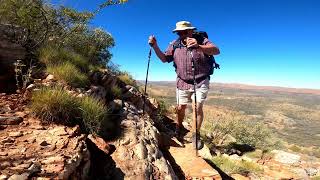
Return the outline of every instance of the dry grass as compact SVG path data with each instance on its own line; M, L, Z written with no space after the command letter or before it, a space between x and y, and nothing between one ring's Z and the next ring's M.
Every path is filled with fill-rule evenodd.
M33 93L31 101L31 108L32 112L42 120L46 122L58 123L61 124L72 125L79 124L81 115L80 115L78 107L79 107L79 101L74 97L67 93L66 91L59 87L55 87L53 88L43 88Z
M243 161L244 160L236 161L235 161L223 156L216 156L211 159L211 160L214 164L218 166L224 172L232 174L233 173L246 174L249 172L257 174L261 174L263 172L263 168L259 166L259 165L253 162Z
M57 79L65 82L74 87L84 87L88 85L89 83L89 79L87 75L79 71L77 67L74 65L68 62L65 62L65 63L58 65L49 65L47 68L47 72L54 75Z
M120 80L129 85L136 87L138 90L138 86L136 82L128 72L122 72L118 77Z
M37 116L43 121L49 123L54 123L68 125L72 126L77 124L81 127L84 132L97 134L103 137L110 128L111 124L108 114L108 110L104 103L92 97L88 96L83 98L79 98L75 97L68 93L60 87L55 87L51 88L45 87L34 93L32 97L31 104L31 109L33 113Z

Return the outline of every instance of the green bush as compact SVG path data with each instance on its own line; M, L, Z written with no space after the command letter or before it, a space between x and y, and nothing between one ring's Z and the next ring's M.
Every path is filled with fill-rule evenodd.
M31 101L31 108L32 112L42 120L47 122L51 122L69 125L73 125L78 124L80 119L80 115L78 107L79 107L79 103L77 99L71 95L66 92L66 91L59 87L52 88L43 88L33 93Z
M120 98L122 94L122 92L121 88L117 86L113 86L111 89L112 95L116 98Z
M60 48L53 46L46 46L42 48L41 48L39 52L39 60L48 66L57 66L65 63L68 62L74 65L78 68L83 72L87 72L88 71L90 66L89 65L88 61L85 58L78 54L73 52L66 49Z
M160 120L161 118L162 120L163 116L165 116L168 111L168 106L164 100L163 99L159 99L158 97L157 101L159 106L158 107L158 111L157 115Z
M276 146L278 141L275 141L273 134L263 123L247 120L245 116L234 113L230 113L230 114L210 122L211 123L205 122L204 129L209 132L213 132L213 136L214 144L218 145L222 145L226 139L224 139L230 135L236 139L236 143L241 144L246 144L258 149L266 150L270 149Z
M104 103L92 97L85 97L81 99L79 99L79 107L81 111L81 115L83 122L84 125L86 129L86 132L98 134L99 135L104 129L104 127L102 127L103 123L107 120L108 116L107 117L108 111Z
M138 90L138 87L136 83L136 82L128 72L122 72L118 77L120 80L129 85L131 85L137 88Z
M89 80L88 76L84 73L80 72L73 64L67 62L59 65L53 66L51 66L51 65L47 67L47 72L54 75L57 79L64 81L74 87L84 87L88 85L89 84Z

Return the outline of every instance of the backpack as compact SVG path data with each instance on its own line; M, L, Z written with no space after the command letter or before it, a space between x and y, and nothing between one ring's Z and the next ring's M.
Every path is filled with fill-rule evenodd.
M204 31L195 31L192 37L196 39L198 43L198 44L202 45L205 38L208 38L208 36L206 32ZM210 62L210 70L208 76L212 75L214 73L214 69L220 69L220 65L216 62L214 56L212 55L208 55L204 54L209 58ZM183 46L179 40L176 40L173 45L173 55L175 50L175 49L183 47ZM177 68L175 63L173 61L173 67L174 65L175 69Z

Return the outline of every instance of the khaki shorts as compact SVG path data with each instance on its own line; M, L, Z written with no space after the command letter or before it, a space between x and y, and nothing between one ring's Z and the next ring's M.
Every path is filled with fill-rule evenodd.
M191 89L187 90L182 90L176 89L176 93L177 103L179 105L184 105L192 102L193 100L194 102L194 91L192 87ZM204 84L200 86L202 87L196 89L196 96L197 102L203 104L207 97L208 92L209 90L209 86L205 84Z

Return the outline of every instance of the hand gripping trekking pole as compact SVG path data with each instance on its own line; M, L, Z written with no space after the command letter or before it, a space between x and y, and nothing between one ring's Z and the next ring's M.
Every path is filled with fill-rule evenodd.
M193 54L192 50L190 50L191 58L192 65L193 77L193 81L194 97L194 112L195 114L194 119L196 135L195 136L196 140L195 145L196 143L196 156L198 156L198 132L197 128L198 130L197 123L197 102L196 91L196 87L195 70L195 64L193 56Z
M143 110L143 114L144 116L145 108L146 94L148 76L149 68L150 61L152 49L152 44L150 43L148 44L151 46L149 52L148 59L148 63L146 77L145 84L144 95Z

